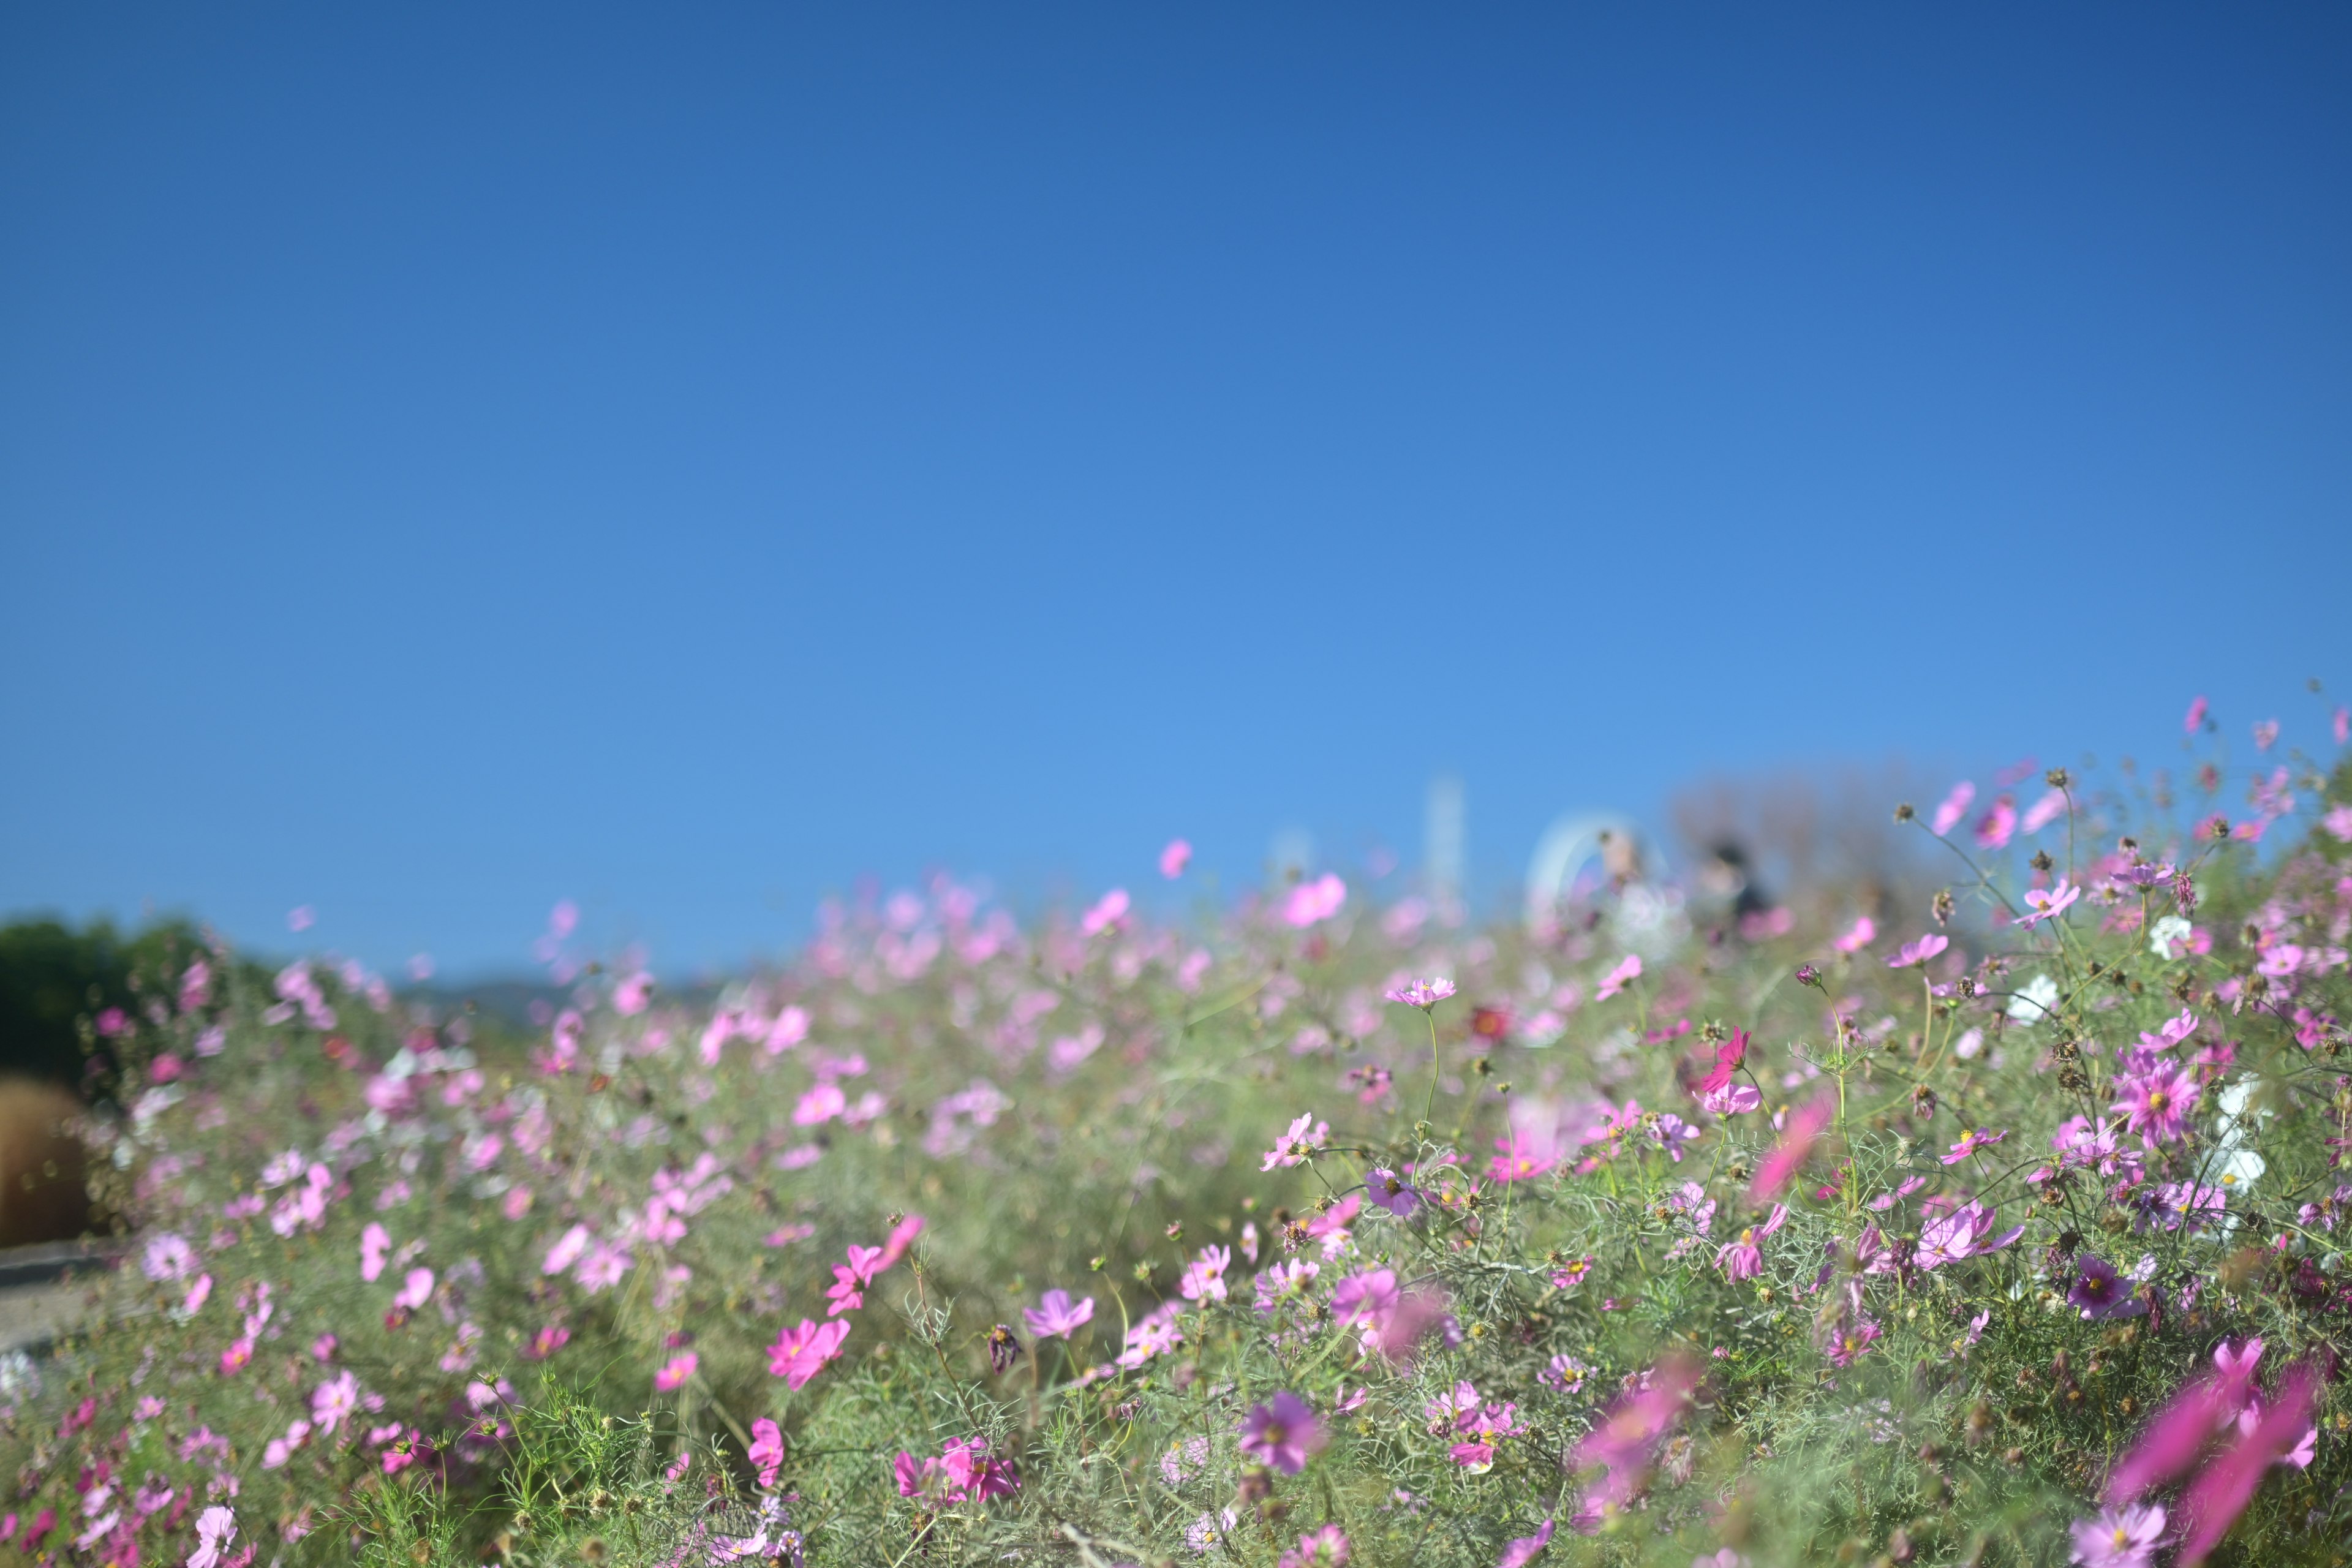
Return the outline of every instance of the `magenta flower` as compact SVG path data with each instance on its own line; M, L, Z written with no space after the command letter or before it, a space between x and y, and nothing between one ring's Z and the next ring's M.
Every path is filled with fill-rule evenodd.
M2003 847L2010 842L2017 825L2018 816L2012 796L2004 794L1997 799L1993 806L1980 816L1974 828L1974 837L1979 847L1994 851Z
M2071 1528L2075 1545L2071 1561L2086 1568L2150 1568L2168 1519L2163 1506L2152 1505L2104 1509L2096 1520L2077 1521Z
M1507 1542L1497 1561L1496 1568L1523 1568L1544 1551L1554 1532L1555 1525L1551 1519L1546 1518L1536 1533L1531 1536L1515 1539Z
M1295 1394L1286 1391L1276 1394L1271 1403L1254 1405L1240 1428L1239 1450L1254 1460L1293 1476L1302 1471L1309 1456L1322 1447L1328 1439L1309 1406Z
M663 1392L673 1391L684 1384L694 1373L698 1364L698 1353L689 1351L674 1357L657 1372L655 1380L656 1390Z
M2116 1316L2134 1316L2146 1310L2146 1303L2140 1300L2116 1268L2095 1255L2084 1253L2077 1258L2076 1278L2065 1300L2079 1309L2084 1320L2100 1320Z
M1718 1248L1716 1263L1730 1280L1741 1280L1754 1278L1760 1274L1762 1262L1759 1241L1777 1231L1786 1219L1788 1211L1785 1205L1775 1205L1769 1218L1761 1226L1744 1228L1738 1238Z
M2049 889L2029 889L2022 896L2031 912L2018 920L2021 928L2028 928L2042 921L2054 918L2069 907L2080 897L2081 889L2062 877L2055 887Z
M2126 1130L2137 1133L2150 1149L2180 1137L2189 1110L2200 1093L2194 1078L2185 1068L2168 1065L2138 1077L2124 1079L2117 1086L2119 1098L2110 1109L2124 1118Z
M770 1373L785 1378L789 1388L797 1391L812 1379L827 1363L840 1354L851 1325L835 1318L821 1326L804 1318L796 1329L783 1331L770 1350Z
M1456 987L1451 980L1444 977L1434 977L1427 980L1413 980L1403 985L1391 989L1384 994L1388 1001L1427 1010L1438 1003L1455 994Z
M1877 933L1874 920L1865 915L1857 919L1853 927L1834 940L1833 944L1839 952L1849 954L1858 952L1874 940Z
M1171 841L1161 851L1158 861L1159 868L1163 878L1172 880L1181 878L1186 868L1192 855L1192 847L1186 839L1180 837Z
M780 1428L775 1421L761 1416L752 1423L753 1440L748 1451L748 1458L755 1468L759 1486L764 1489L773 1488L779 1476L785 1451Z
M2206 720L2209 706L2207 698L2200 694L2194 699L2187 710L2184 721L2184 734L2195 735Z
M2311 1421L2319 1379L2310 1363L2297 1363L2283 1376L2274 1395L2251 1431L2212 1461L2190 1485L2182 1500L2184 1515L2194 1523L2178 1561L2200 1563L2233 1525L2270 1468L2292 1456Z
M1759 1163L1748 1193L1748 1203L1759 1205L1777 1197L1801 1168L1822 1129L1834 1112L1834 1099L1824 1096L1789 1114L1780 1142Z
M1076 1330L1092 1320L1095 1303L1090 1296L1074 1305L1067 1290L1054 1289L1044 1293L1039 1309L1024 1310L1024 1317L1034 1336L1041 1340L1051 1337L1067 1337Z
M1863 1354L1867 1352L1874 1342L1882 1336L1883 1330L1875 1321L1864 1317L1838 1324L1831 1332L1824 1352L1832 1364L1841 1368L1849 1366Z
M1396 1275L1391 1269L1382 1268L1354 1274L1342 1280L1335 1291L1330 1305L1333 1321L1340 1327L1360 1325L1372 1326L1383 1322L1398 1305L1401 1293Z
M1941 1158L1941 1163L1949 1165L1962 1163L1981 1150L1998 1143L2007 1137L2006 1130L1990 1132L1971 1129L1965 1131L1961 1139L1950 1146L1949 1152Z
M1319 1530L1301 1537L1297 1550L1283 1553L1276 1568L1343 1568L1350 1557L1350 1543L1342 1528L1337 1524L1328 1524Z
M1902 945L1895 955L1885 962L1889 969L1900 969L1922 965L1947 949L1949 945L1948 938L1940 934L1929 933Z
M1643 972L1643 960L1637 955L1628 955L1603 977L1595 992L1595 1000L1606 1000L1623 991L1632 981L1640 977Z

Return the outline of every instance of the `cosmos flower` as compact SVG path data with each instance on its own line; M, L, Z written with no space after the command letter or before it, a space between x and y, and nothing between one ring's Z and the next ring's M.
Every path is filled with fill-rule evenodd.
M1434 977L1427 980L1413 980L1402 985L1390 989L1384 994L1389 1001L1426 1010L1456 994L1456 988L1453 981L1444 977Z
M851 1325L836 1318L821 1326L804 1318L796 1329L783 1331L769 1351L771 1374L784 1377L790 1389L797 1391L814 1377L825 1364L839 1355Z
M1769 1219L1762 1226L1745 1227L1737 1239L1718 1248L1716 1264L1730 1280L1741 1280L1755 1278L1761 1272L1762 1261L1759 1241L1777 1231L1786 1219L1788 1212L1786 1205L1775 1205Z
M1066 1289L1054 1289L1044 1293L1038 1309L1024 1310L1023 1317L1035 1338L1066 1337L1092 1320L1095 1304L1093 1297L1086 1298L1075 1304Z
M1326 1444L1327 1436L1309 1406L1295 1394L1286 1391L1276 1394L1269 1404L1255 1405L1242 1424L1238 1447L1250 1459L1294 1476L1303 1469L1307 1458Z
M1623 959L1603 977L1595 992L1595 1000L1606 1000L1620 993L1643 973L1643 960L1636 953Z
M2075 1546L2070 1562L2089 1568L2150 1568L2168 1520L2164 1507L2152 1504L2104 1509L2096 1519L2077 1521L2071 1526Z
M674 1357L656 1373L654 1384L659 1392L671 1392L683 1385L695 1373L698 1364L698 1354L690 1351Z
M2125 1079L2116 1086L2119 1097L2110 1109L2124 1118L2126 1129L2139 1135L2149 1149L2179 1138L2189 1111L2200 1094L2193 1075L2179 1066L2164 1065L2144 1075Z
M1940 934L1929 933L1902 945L1895 955L1886 960L1886 966L1891 969L1901 969L1922 965L1947 949L1949 945L1948 938Z
M1181 877L1188 866L1192 855L1192 847L1186 839L1180 837L1171 841L1160 852L1158 862L1159 868L1163 878L1173 880Z
M1971 1157L1981 1150L2000 1142L2008 1136L2006 1130L1987 1132L1979 1130L1970 1129L1965 1131L1961 1139L1952 1144L1947 1154L1940 1157L1941 1163L1949 1165L1959 1163Z
M2047 889L2028 889L2022 896L2031 912L2019 919L2020 928L2028 928L2042 921L2055 918L2080 898L2081 889L2062 877L2053 888Z
M2116 1316L2133 1316L2147 1310L2116 1267L2095 1255L2084 1252L2076 1260L2076 1278L2066 1296L2067 1301L2079 1309L2084 1319L2095 1321Z

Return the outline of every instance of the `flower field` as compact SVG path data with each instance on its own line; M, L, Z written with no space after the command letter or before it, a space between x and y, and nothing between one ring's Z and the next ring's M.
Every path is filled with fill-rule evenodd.
M331 957L258 969L222 946L181 951L94 1039L116 1066L115 1105L89 1132L125 1248L75 1338L0 1364L9 1491L1 1550L74 1564L1192 1563L1276 1564L2315 1563L2352 1561L2352 1284L2342 1250L2352 1143L2352 776L2332 747L2224 742L2199 704L2182 775L2031 773L1894 810L1907 881L1796 889L1784 907L1746 908L1622 879L1581 889L1544 921L1481 927L1331 873L1160 924L1124 891L1026 925L953 879L826 911L805 951L709 996L674 997L633 957L593 963L560 909L540 950L566 1001L527 1036L414 999ZM1147 875L1187 886L1176 844Z

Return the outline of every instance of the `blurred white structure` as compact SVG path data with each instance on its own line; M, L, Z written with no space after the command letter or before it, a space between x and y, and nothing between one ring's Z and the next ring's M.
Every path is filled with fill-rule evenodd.
M1443 773L1430 783L1426 798L1424 830L1424 858L1428 897L1447 924L1459 921L1463 904L1465 856L1465 809L1464 786L1459 777Z

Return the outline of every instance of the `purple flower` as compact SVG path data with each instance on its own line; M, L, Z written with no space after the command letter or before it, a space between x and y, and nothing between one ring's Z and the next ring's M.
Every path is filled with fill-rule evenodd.
M1240 1428L1240 1451L1258 1462L1295 1476L1303 1469L1308 1457L1324 1446L1327 1436L1309 1406L1295 1394L1286 1391L1276 1394L1270 1405L1255 1405Z
M1392 1170L1381 1166L1368 1173L1366 1182L1367 1195L1370 1202L1399 1217L1408 1216L1420 1202L1419 1194Z
M1384 993L1388 1001L1427 1010L1438 1003L1455 994L1456 987L1451 980L1444 977L1435 977L1426 980L1415 980Z
M1788 1211L1785 1205L1775 1205L1769 1218L1763 1226L1744 1228L1738 1239L1720 1247L1716 1261L1728 1279L1738 1280L1753 1278L1761 1273L1762 1262L1759 1241L1777 1230L1786 1219Z
M2153 1505L2103 1509L2097 1519L2076 1521L2072 1527L2075 1548L2071 1562L2091 1568L2149 1568L2168 1519L2163 1506Z
M1093 1297L1086 1298L1075 1304L1066 1289L1054 1289L1044 1293L1039 1309L1024 1310L1024 1317L1034 1336L1041 1340L1052 1337L1066 1337L1075 1330L1091 1321L1095 1304Z
M2097 1320L2117 1315L2135 1315L2145 1310L2145 1304L2135 1296L2129 1284L2114 1266L2095 1255L2084 1253L2078 1258L2076 1279L2065 1300L2081 1310L2084 1319Z

